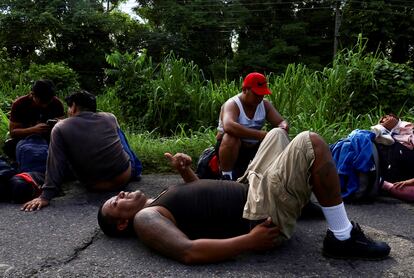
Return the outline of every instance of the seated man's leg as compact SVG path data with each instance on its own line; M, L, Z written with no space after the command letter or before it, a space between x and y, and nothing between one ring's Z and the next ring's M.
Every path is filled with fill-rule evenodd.
M231 172L232 172L238 157L241 144L240 138L235 137L225 133L222 138L219 148L219 163L220 169L223 175L229 175L232 180L233 178Z
M251 144L247 145L242 142L239 152L238 158L233 168L233 180L237 179L244 174L247 168L250 163L254 158L257 152L260 145L260 141L256 144Z

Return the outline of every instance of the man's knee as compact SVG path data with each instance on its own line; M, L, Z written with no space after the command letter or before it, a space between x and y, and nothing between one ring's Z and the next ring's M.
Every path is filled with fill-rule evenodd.
M226 133L223 136L220 146L220 148L229 148L234 149L232 150L240 149L241 145L241 139L238 137L233 136Z
M286 131L284 129L280 128L274 128L270 130L266 135L266 137L272 137L276 138L281 137L287 137L288 135Z
M318 134L314 132L309 132L309 136L312 143L313 148L316 155L320 155L327 154L329 150L329 148L327 144L322 137Z

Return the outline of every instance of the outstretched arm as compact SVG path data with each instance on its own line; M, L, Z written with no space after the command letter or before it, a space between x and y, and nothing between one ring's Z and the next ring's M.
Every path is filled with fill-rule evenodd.
M52 130L51 137L51 141L49 145L48 155L46 168L45 181L42 187L42 192L40 196L24 204L21 208L21 210L26 211L33 211L38 210L45 206L49 205L50 200L58 194L60 190L60 187L63 182L65 174L67 159L61 133L58 125Z
M271 222L270 218L263 223L257 226L249 233L236 237L224 239L201 239L191 240L181 231L177 227L171 219L165 215L171 215L167 210L161 207L151 207L141 211L135 216L134 223L135 230L140 239L148 246L154 249L164 255L185 264L190 264L211 263L228 259L247 251L262 250L266 250L275 247L274 241L279 234L279 229L276 227L271 227Z
M403 187L410 186L414 186L414 178L412 179L411 179L403 181L395 182L393 183L393 187L397 189L402 189Z
M191 170L191 165L192 161L191 157L186 154L182 153L178 153L173 156L171 153L165 153L164 155L169 161L172 167L173 168L179 172L185 183L187 183L195 181L199 179L192 169Z

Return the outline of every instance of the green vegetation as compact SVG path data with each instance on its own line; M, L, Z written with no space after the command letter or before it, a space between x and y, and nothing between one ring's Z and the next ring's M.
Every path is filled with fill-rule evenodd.
M258 1L244 0L192 0L180 1L166 0L160 1L136 0L134 12L138 16L133 18L118 9L125 0L60 0L46 1L42 0L20 1L2 0L0 4L0 47L26 71L30 65L63 64L76 71L81 88L100 94L111 81L106 79L107 55L111 53L144 53L156 64L162 62L172 51L176 57L191 61L203 71L203 78L216 82L236 79L253 71L283 74L289 64L302 64L313 71L321 71L332 63L334 39L337 39L339 49L352 48L361 32L368 41L366 48L367 53L381 51L389 61L402 64L414 61L414 1L404 0L397 1L381 0L277 0L262 0ZM341 20L337 20L336 14L341 15ZM340 28L335 32L335 25Z
M215 130L221 105L230 97L240 92L242 79L228 81L224 80L216 83L204 78L201 70L195 64L176 57L172 53L159 63L155 63L144 53L125 53L115 52L107 56L107 61L113 67L105 70L108 82L102 94L98 95L98 109L115 113L132 146L143 163L145 173L170 171L162 155L166 152L185 152L192 156L194 164L202 150L215 143ZM353 49L341 51L331 66L315 72L302 64L290 64L281 75L268 74L269 86L274 94L267 97L289 122L291 127L290 136L292 137L304 130L312 130L322 135L329 144L348 135L353 129L369 129L385 113L394 112L406 120L413 121L414 117L410 111L413 106L414 83L412 70L405 65L392 63L380 54L364 54L365 42L361 39ZM39 78L50 77L67 86L59 87L59 95L63 95L77 86L76 76L65 64L49 64L49 67L32 65L29 72L22 71L14 85L8 81L0 81L0 94L1 111L5 111L14 97L25 94L30 89L26 83L30 72L36 71ZM1 112L0 132L3 137L7 129L7 117ZM67 83L58 81L60 74L73 81ZM15 61L4 59L11 63Z
M396 113L406 120L412 121L414 117L410 111L414 92L411 68L390 62L379 54L364 54L365 42L361 39L355 48L339 53L331 67L327 67L320 71L313 71L301 64L290 64L282 75L269 75L269 85L273 93L268 97L291 125L291 138L303 130L310 130L320 133L330 144L346 136L354 129L369 129L385 113L392 112ZM133 131L135 125L153 132L140 134L132 132L127 133L132 145L144 162L145 171L162 171L167 170L162 154L167 151L173 152L182 151L190 154L195 160L203 149L215 142L214 135L220 107L225 100L240 91L242 79L235 81L222 81L218 84L202 79L198 68L192 63L188 63L171 55L156 67L147 61L147 67L140 66L138 72L128 69L125 73L119 72L117 76L119 83L107 88L107 92L99 97L99 102L104 104L100 109L112 111L125 123L140 123L136 125L127 124L123 126ZM146 77L139 79L141 87L130 90L126 95L119 84L134 84L129 81L130 76L149 73ZM127 53L131 64L141 63L148 58L142 55L134 59ZM111 106L111 103L124 103L123 111L119 111L119 106ZM123 113L130 108L131 114ZM387 84L398 84L395 88ZM127 96L126 100L120 99ZM134 101L128 102L128 98Z
M0 138L1 142L0 145L5 141L8 130L8 119L5 113L0 109Z
M82 87L98 96L98 108L115 114L144 165L144 172L166 171L163 152L185 151L195 159L205 147L214 143L219 110L224 101L241 91L242 77L253 70L267 74L273 94L269 98L284 117L290 122L291 136L308 129L318 132L330 143L348 134L354 129L369 129L383 113L393 112L408 120L413 120L414 95L414 74L413 70L414 50L414 1L356 0L341 1L329 0L294 1L290 0L262 0L160 1L136 0L137 6L134 10L141 20L136 20L118 9L123 0L83 0L71 1L61 0L47 1L34 0L30 1L0 1L0 145L3 141L8 125L7 115L14 99L29 92L32 81L41 78L49 78L56 84L58 95L62 98L72 91ZM338 40L339 52L332 62L336 17L335 4L340 4L338 14L342 14ZM366 40L361 39L361 32Z
M144 173L152 173L167 172L171 171L171 168L163 156L164 153L169 152L173 154L179 152L185 153L191 156L193 160L193 165L195 167L199 156L203 150L215 142L215 134L212 129L207 129L194 132L186 132L182 130L173 136L167 137L159 137L159 135L153 133L147 132L140 133L126 132L126 136L128 137L131 148L135 150L143 164L144 169Z

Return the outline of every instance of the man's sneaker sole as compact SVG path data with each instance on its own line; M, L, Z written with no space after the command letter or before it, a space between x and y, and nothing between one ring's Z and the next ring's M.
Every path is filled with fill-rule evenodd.
M382 257L372 258L368 257L350 256L342 256L334 255L330 254L322 249L322 255L327 258L345 260L355 260L374 261L379 261L387 259L389 256L390 255L386 255Z

